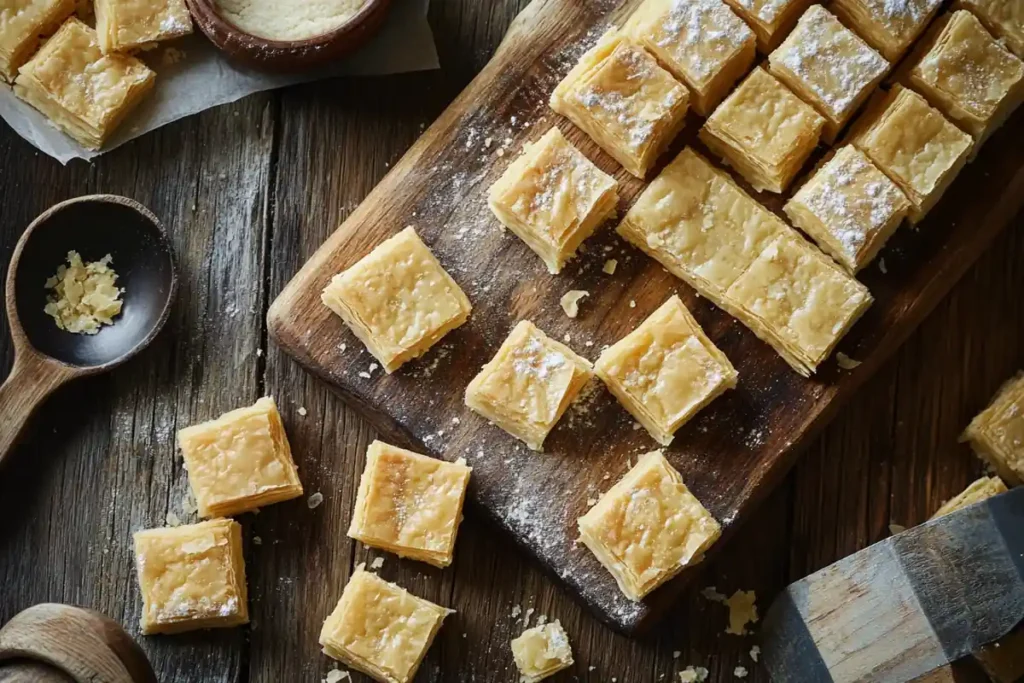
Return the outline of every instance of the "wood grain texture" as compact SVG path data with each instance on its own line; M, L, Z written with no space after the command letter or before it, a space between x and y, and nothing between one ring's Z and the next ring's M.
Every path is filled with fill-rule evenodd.
M433 0L430 17L443 67L439 72L374 79L338 79L261 95L170 126L90 163L59 167L0 124L0 266L6 268L15 241L29 221L57 200L94 191L114 191L138 198L156 211L174 238L184 286L171 322L154 347L112 375L71 386L48 402L0 479L0 622L39 600L71 601L101 610L136 632L141 603L131 566L130 531L161 523L168 508L179 512L187 481L170 443L173 429L269 392L278 396L307 490L322 492L326 502L311 512L300 499L244 517L253 628L142 640L162 683L318 681L338 665L320 653L315 637L355 564L379 556L344 537L371 427L337 397L266 342L261 323L266 304L492 56L510 22L527 0ZM507 642L541 614L562 620L572 641L577 664L557 681L663 683L691 664L711 669L711 683L736 683L735 667L749 669L748 683L767 683L767 673L748 654L758 637L724 635L726 610L700 597L699 588L756 590L762 609L786 584L888 535L889 522L910 526L921 522L981 473L981 466L956 437L1005 379L1024 366L1024 308L1018 304L1024 279L1024 221L1023 215L1001 236L898 352L871 379L805 453L790 475L702 571L668 620L644 639L627 639L602 625L473 510L467 510L453 566L441 571L386 555L383 576L458 610L441 632L416 683L514 683L518 680ZM214 306L240 297L212 295L211 287L243 288L259 303L256 315ZM0 316L0 374L12 361L5 317ZM263 276L241 267L232 264L261 258Z
M849 374L828 363L815 379L803 380L753 334L605 229L587 242L588 251L559 276L551 276L524 243L501 231L486 207L486 191L524 144L556 124L607 172L618 167L588 139L546 108L550 91L609 22L621 20L637 3L580 3L569 0L539 0L528 6L513 24L493 59L299 272L272 304L267 320L272 338L304 367L325 380L392 441L451 460L465 457L474 470L469 497L606 622L628 633L647 627L667 611L691 572L686 572L638 605L623 597L611 576L577 540L576 520L597 496L624 473L636 456L657 446L603 389L587 406L588 412L570 411L548 438L540 456L463 407L463 390L518 320L527 318L589 359L631 330L673 293L679 293L712 339L737 365L741 383L680 430L668 455L689 486L729 532L783 477L800 449L916 326L1024 203L1024 113L1016 117L969 168L918 231L903 230L879 258L887 274L874 270L862 275L877 301L839 348L864 364ZM413 225L474 302L470 322L446 336L429 354L389 376L368 374L374 361L355 336L321 303L320 293L330 279L405 225ZM578 320L567 319L557 301L569 288L590 291ZM621 194L627 207L645 185L617 169ZM600 268L609 256L621 261L614 278L605 276ZM781 201L774 196L767 203L778 211ZM688 142L699 124L691 120Z

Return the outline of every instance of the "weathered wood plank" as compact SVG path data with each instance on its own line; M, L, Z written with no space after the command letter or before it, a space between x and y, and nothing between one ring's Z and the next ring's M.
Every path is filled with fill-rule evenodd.
M7 200L0 205L0 233L4 269L17 237L33 215L65 197L100 191L127 195L150 207L165 223L177 255L182 278L179 298L166 328L153 347L110 376L81 382L54 398L34 425L31 440L12 456L16 462L0 476L0 586L0 622L33 602L70 602L95 608L117 619L137 636L141 605L135 577L131 532L164 523L169 510L184 518L181 504L187 490L186 474L173 446L175 429L255 400L260 389L255 351L261 337L265 290L260 284L264 266L263 242L272 128L270 97L256 97L173 125L114 152L91 165L75 163L63 168L48 159L36 158L6 129L0 133L4 149L32 163L3 170ZM244 631L234 630L172 638L145 638L142 643L160 680L238 681L243 669ZM8 353L5 327L0 349Z

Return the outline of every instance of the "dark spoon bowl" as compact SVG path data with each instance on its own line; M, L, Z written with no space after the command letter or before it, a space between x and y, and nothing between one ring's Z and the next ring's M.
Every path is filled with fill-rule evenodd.
M73 199L56 205L40 216L23 238L15 255L16 265L10 285L13 289L18 319L29 342L38 352L72 366L99 371L125 361L147 345L166 321L176 287L175 267L171 248L157 218L143 206L130 199L107 195L97 195ZM53 318L44 312L48 294L43 283L56 272L58 265L67 263L68 250L78 251L85 262L96 261L108 254L112 256L112 267L118 275L116 285L123 289L123 308L114 325L103 326L96 335L74 334L58 329Z
M147 346L165 324L178 286L173 252L159 220L145 207L131 199L110 195L91 195L68 200L51 207L32 222L15 247L6 282L6 306L15 354L13 369L0 389L0 463L4 460L20 436L33 412L56 388L73 379L103 372L123 363ZM78 251L85 262L98 260L110 253L124 304L113 325L103 326L96 335L75 334L62 330L44 310L49 292L44 285L67 260L68 251Z

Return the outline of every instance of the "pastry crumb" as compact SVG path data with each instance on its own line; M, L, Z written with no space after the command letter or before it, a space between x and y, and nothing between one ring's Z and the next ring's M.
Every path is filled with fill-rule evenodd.
M166 526L171 527L175 527L181 525L181 521L177 514L172 511L168 511L165 518Z
M511 611L511 616L512 618L516 618L520 615L522 611L521 607L517 604L518 605L514 605Z
M308 413L308 412L306 408L300 406L297 411L299 415L305 417Z
M350 672L337 669L333 669L327 673L325 679L323 679L323 683L339 683L344 680L351 680Z
M753 645L750 651L749 655L755 663L759 661L760 652L761 652L759 645Z
M749 674L746 668L742 666L737 666L734 670L734 676L737 678L744 678Z
M320 492L317 492L308 497L307 504L309 509L315 509L323 503L324 497Z
M709 677L709 670L703 667L695 667L691 665L679 672L680 683L704 683Z
M569 290L560 298L560 304L566 315L570 318L576 318L579 311L579 303L582 298L589 296L589 292L584 290Z
M856 368L861 365L861 361L854 360L842 352L838 352L836 355L838 366L844 370L851 370Z
M604 264L602 270L605 274L612 275L614 274L617 268L618 262L616 259L607 259Z
M254 536L252 540L254 545L262 545L262 538L259 536Z
M746 625L758 622L758 615L756 605L756 592L738 590L724 602L729 609L729 624L724 633L735 635L745 635L749 633Z
M51 291L43 311L53 318L58 328L71 333L93 335L98 333L103 325L114 325L113 318L121 313L123 302L121 298L124 291L116 286L118 275L110 266L113 257L108 254L98 261L85 263L77 251L69 251L67 255L68 265L59 264L56 274L45 281L44 288Z
M379 569L383 566L384 562L384 557L377 557L370 563L370 568L375 570Z
M677 650L674 650L672 654L673 659L678 659L681 655L681 651Z
M713 602L726 603L727 596L719 592L715 586L708 586L701 590L701 595L706 599Z
M630 300L629 305L630 308L634 308L636 307L636 303L635 300Z

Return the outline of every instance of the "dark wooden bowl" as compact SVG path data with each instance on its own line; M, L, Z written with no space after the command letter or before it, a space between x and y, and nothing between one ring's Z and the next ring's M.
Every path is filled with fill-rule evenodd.
M277 41L256 36L245 32L225 19L216 11L215 0L185 0L197 24L207 37L233 60L260 69L276 71L295 71L321 65L357 50L378 32L386 17L392 0L370 0L349 20L335 29L314 38L296 41Z

